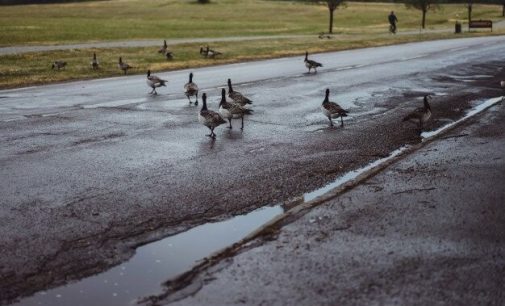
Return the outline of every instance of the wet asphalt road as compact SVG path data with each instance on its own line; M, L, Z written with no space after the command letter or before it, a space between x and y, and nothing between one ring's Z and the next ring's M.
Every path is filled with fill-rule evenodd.
M323 203L275 232L275 239L259 239L244 246L236 256L224 260L210 271L200 273L186 289L169 296L164 302L176 299L181 300L170 305L442 305L505 305L505 209L505 192L502 187L505 180L505 100L459 127L382 171L351 190Z
M317 75L306 75L302 57L297 57L196 69L194 81L210 96L209 108L217 109L218 93L229 77L235 82L235 88L253 99L254 116L247 117L244 132L218 127L216 142L206 137L207 130L196 121L199 107L189 106L182 92L189 70L157 74L169 80L168 87L159 89L159 96L149 96L144 75L0 91L0 176L0 222L2 254L0 261L0 302L100 271L131 256L134 246L212 220L221 219L265 205L284 201L321 186L342 173L385 155L406 143L420 141L414 128L401 122L402 115L420 104L422 93L434 93L434 119L427 129L440 126L460 116L473 100L501 94L496 81L503 76L505 36L440 41L312 55L325 66ZM319 109L326 86L332 90L332 98L350 111L345 128L330 129Z

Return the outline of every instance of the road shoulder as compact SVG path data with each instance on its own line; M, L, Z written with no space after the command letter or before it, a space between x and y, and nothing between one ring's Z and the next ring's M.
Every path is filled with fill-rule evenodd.
M504 303L505 253L505 211L501 208L505 202L505 192L501 187L505 181L505 106L501 103L392 166L354 189L316 208L281 230L276 239L244 250L216 272L207 272L200 281L201 291L175 304L181 305L275 304L300 305L412 304L445 304L498 305Z

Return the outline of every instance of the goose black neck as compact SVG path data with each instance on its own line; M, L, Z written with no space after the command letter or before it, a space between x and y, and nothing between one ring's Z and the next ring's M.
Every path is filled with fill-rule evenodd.
M220 106L226 102L225 94L226 92L224 88L223 88L221 92L221 97Z
M207 97L205 93L202 96L203 106L202 104L202 109L200 110L205 111L207 110L207 106L206 99Z
M306 52L305 56L305 60L309 59L308 58L308 52Z
M329 102L329 89L326 89L325 96L325 100L324 98L323 104L325 102Z
M424 105L426 109L431 110L431 108L428 102L428 98L427 97L429 96L425 96L424 99Z
M151 72L150 71L149 69L147 72L147 76L149 77Z
M96 53L93 54L93 59L96 59Z
M193 77L193 73L190 73L189 76L189 81L191 84Z
M119 57L119 63L122 63L122 59L123 58Z
M228 79L228 84L229 92L233 92L231 81L231 79Z

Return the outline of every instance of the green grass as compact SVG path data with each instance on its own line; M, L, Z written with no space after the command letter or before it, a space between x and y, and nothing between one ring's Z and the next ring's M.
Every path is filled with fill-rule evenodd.
M214 60L202 59L199 54L199 44L180 44L170 48L175 54L174 61L166 61L157 51L158 47L72 50L30 53L18 55L0 56L0 89L81 79L88 79L122 75L116 65L119 56L136 68L129 73L144 73L148 69L155 71L178 69L303 54L305 50L320 52L434 39L482 35L490 35L489 31L470 34L455 35L450 33L417 33L393 36L387 34L387 16L391 10L395 11L399 19L399 31L419 30L420 11L406 9L403 4L366 3L352 2L336 12L334 32L338 34L334 39L320 41L315 34L327 30L327 8L321 5L273 1L249 0L213 0L211 4L199 5L190 1L178 0L115 0L111 1L42 5L5 6L0 9L0 45L60 44L80 42L136 39L161 39L183 38L241 36L288 34L310 34L314 36L285 39L273 39L254 41L212 43L212 47L224 53L222 58ZM428 29L453 29L455 20L463 21L466 15L465 5L443 5L440 10L428 13ZM498 6L474 5L474 18L499 20L502 9ZM97 71L91 70L89 64L93 51L97 53L102 68ZM68 66L59 72L49 69L55 59L68 61ZM503 31L495 30L493 34L503 34Z
M35 5L3 6L0 10L0 45L53 44L76 42L133 39L147 39L238 36L292 34L310 34L327 31L328 10L324 5L306 4L297 2L250 0L213 0L211 4L200 5L188 0L115 0L107 1ZM419 11L405 8L404 4L390 4L349 2L346 8L338 9L335 16L335 32L347 33L379 32L387 28L387 14L394 9L400 21L399 26L400 30L418 28L421 15ZM435 28L451 24L466 17L465 5L442 5L441 10L428 13L428 28ZM474 5L474 18L499 18L501 11L500 6Z

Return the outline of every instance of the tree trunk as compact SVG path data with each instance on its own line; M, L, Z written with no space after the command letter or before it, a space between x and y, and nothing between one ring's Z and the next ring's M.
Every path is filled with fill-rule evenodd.
M468 4L468 22L471 22L472 18L471 19L472 11L472 4Z
M422 29L425 29L425 25L426 15L427 11L426 10L422 10Z
M329 33L332 34L333 32L332 33L333 23L333 18L334 10L329 9L331 10L329 10L330 15L329 22Z

